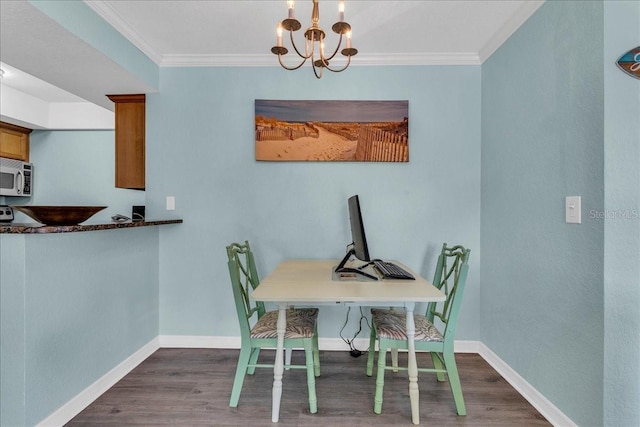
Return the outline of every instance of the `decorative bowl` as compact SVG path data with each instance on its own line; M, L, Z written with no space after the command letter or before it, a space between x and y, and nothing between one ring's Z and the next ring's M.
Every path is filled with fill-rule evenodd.
M106 208L106 206L39 206L27 205L19 206L13 205L10 207L27 215L36 221L45 225L53 226L76 225L85 221L98 212Z

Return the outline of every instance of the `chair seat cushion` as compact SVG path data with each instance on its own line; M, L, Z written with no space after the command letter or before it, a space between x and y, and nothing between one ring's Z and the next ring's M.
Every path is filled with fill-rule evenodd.
M302 309L286 309L287 316L285 338L308 338L313 337L318 314L318 308L306 308ZM277 329L278 311L274 310L265 313L251 329L251 338L277 338Z
M407 340L406 329L406 314L404 310L374 309L371 310L372 314L372 320L375 324L376 330L379 336L386 339ZM423 315L414 313L415 333L414 341L443 342L444 340L443 336L433 324Z

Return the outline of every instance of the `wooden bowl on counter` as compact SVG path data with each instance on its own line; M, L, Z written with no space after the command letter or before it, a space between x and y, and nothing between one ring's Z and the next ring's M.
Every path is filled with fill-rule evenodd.
M108 206L51 206L13 205L10 207L27 215L34 220L48 226L55 226L76 225L85 221L98 212L106 208Z

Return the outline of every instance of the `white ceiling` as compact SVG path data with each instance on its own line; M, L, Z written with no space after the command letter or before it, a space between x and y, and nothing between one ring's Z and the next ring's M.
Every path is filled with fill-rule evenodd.
M274 65L276 61L269 49L275 44L275 29L278 22L288 16L285 0L223 1L133 1L88 1L87 4L97 12L159 65L214 65L236 61L242 66L252 61L258 65ZM360 52L353 60L358 64L384 61L397 64L404 60L441 61L448 60L480 63L536 10L542 1L501 0L381 1L347 0L345 4L345 20L351 24L353 31L353 44ZM338 19L338 0L321 0L319 4L320 14L320 26L327 31L328 46L333 35L329 27ZM311 25L312 1L298 0L295 4L295 15L305 29Z
M542 4L543 0L480 0L380 1L346 0L345 19L353 27L353 46L360 52L353 58L352 66L454 64L481 64ZM269 51L275 43L275 29L278 21L287 17L286 0L266 0L243 1L223 0L160 0L86 0L87 4L159 66L277 66L277 58ZM49 102L67 102L71 94L110 110L114 109L104 94L151 92L151 88L25 1L2 1L0 5L0 60L9 71L2 80L2 86L11 85L16 89ZM338 1L320 0L320 26L327 31L327 47L338 41L329 28L337 19ZM23 71L66 92L57 92L49 86L26 82L12 83L8 77L13 71ZM303 28L310 26L311 0L297 0L295 10Z

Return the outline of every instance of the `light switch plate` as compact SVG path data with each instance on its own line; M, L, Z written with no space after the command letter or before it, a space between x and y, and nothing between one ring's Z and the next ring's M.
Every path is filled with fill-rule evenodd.
M581 224L581 196L567 196L565 202L565 217L566 223Z
M166 199L166 210L175 210L175 197L173 196L167 196Z

